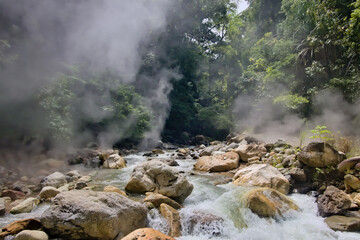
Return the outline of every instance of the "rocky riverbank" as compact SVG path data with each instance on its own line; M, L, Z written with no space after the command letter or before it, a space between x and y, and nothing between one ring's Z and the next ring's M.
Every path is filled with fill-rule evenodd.
M337 231L360 231L360 158L347 158L327 143L313 142L301 149L280 141L273 143L265 143L246 135L236 135L223 142L218 141L187 148L179 148L174 150L158 149L143 154L147 161L134 164L126 179L119 187L106 183L99 184L94 173L110 171L115 177L118 170L130 168L125 157L130 152L121 152L117 150L91 149L83 149L61 160L49 159L43 161L42 165L58 163L59 171L42 176L48 169L38 169L39 177L19 176L2 166L1 171L1 179L0 218L26 214L46 205L46 210L33 219L22 219L3 227L0 237L8 239L171 239L180 237L185 228L190 232L197 227L218 226L224 225L225 221L222 217L199 210L191 213L185 227L181 210L187 203L187 198L194 192L194 186L188 178L197 175L217 179L212 183L216 185L230 184L235 187L252 187L238 201L258 217L285 221L287 213L293 211L303 211L288 195L292 193L308 194L317 197L318 214L324 218L329 227ZM155 208L167 225L166 232L162 233L150 228L149 216ZM178 168L179 163L186 160L194 167L191 171L184 171ZM214 236L221 236L222 232L216 228L211 231ZM64 164L71 171L64 171Z

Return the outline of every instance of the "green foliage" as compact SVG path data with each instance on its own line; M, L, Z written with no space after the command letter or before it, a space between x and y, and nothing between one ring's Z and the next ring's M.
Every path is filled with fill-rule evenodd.
M278 103L282 104L291 109L297 109L302 105L310 102L309 101L309 100L296 94L287 94L289 95L284 95L274 98L274 103Z
M315 129L309 131L312 133L312 136L309 137L312 139L319 139L321 141L330 142L334 140L333 133L329 130L328 130L326 126L317 125L315 128Z

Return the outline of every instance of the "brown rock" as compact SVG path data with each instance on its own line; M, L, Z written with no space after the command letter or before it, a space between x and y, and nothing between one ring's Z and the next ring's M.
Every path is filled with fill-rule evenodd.
M290 210L298 210L299 208L292 200L280 192L270 188L257 188L250 191L245 195L246 204L251 210L253 212L261 217L271 217L273 218L277 216L282 216L282 214Z
M126 163L124 159L118 154L112 154L104 161L103 166L105 168L116 169L120 169L126 167Z
M105 186L104 188L104 192L115 192L121 195L126 197L127 195L125 192L114 186L108 185L110 186Z
M338 167L337 167L340 172L343 172L348 171L355 166L360 163L360 156L356 157L355 157L348 159L343 160L341 163L339 163Z
M169 233L170 236L173 237L177 237L181 236L181 225L179 213L177 210L170 206L164 203L163 202L160 206L160 211L161 215L165 218L170 228Z
M175 201L171 199L166 196L159 194L151 192L147 192L145 197L144 202L149 202L151 203L157 208L163 203L167 204L176 209L180 209L182 207L180 204Z
M23 192L12 190L4 190L1 195L1 197L10 197L12 201L14 201L18 199L23 199L25 198L25 194Z
M291 168L288 173L289 173L290 176L297 182L306 182L307 180L306 174L305 173L303 169L298 168L294 167L296 168Z
M336 215L334 216L332 216L325 219L325 221L329 227L333 230L338 231L346 231L353 232L360 231L360 218L354 217L348 217Z
M233 152L226 152L228 153L211 156L208 156L200 157L196 164L195 163L194 167L196 170L213 172L222 172L232 170L237 168L239 163L239 155Z
M356 190L360 189L360 180L356 177L350 174L348 174L344 176L344 182L346 187L350 187L354 190Z
M175 239L162 233L159 231L149 228L142 228L134 231L123 238L120 240L175 240Z
M328 166L337 165L342 159L342 155L340 155L338 151L335 150L332 146L327 143L323 142L311 142L299 153L298 157L301 162L308 166L313 167L324 167Z
M41 228L41 222L35 219L23 219L25 220L20 220L13 222L2 228L2 232L0 234L0 238L9 235L14 235L24 230L37 230Z
M348 196L347 194L333 186L328 186L323 194L317 199L317 203L319 211L319 214L324 217L330 216L333 215L341 215L343 214L350 208L351 204L351 200Z
M263 144L259 145L255 144L251 144L247 145L241 145L233 151L235 152L240 156L240 160L245 161L243 162L248 162L248 159L251 158L256 157L260 157L260 158L266 155L267 151L264 145Z

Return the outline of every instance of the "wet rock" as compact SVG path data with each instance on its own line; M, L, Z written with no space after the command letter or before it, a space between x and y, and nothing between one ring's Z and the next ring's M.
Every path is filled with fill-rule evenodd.
M222 172L231 170L237 168L239 164L239 155L233 152L228 152L226 153L212 156L208 156L200 157L196 164L194 165L194 169L196 170L214 172Z
M175 201L169 198L168 197L157 193L147 192L145 197L144 202L149 202L151 203L157 208L163 203L167 204L176 209L180 209L181 207L181 205Z
M345 186L348 188L349 187L354 190L356 190L360 189L360 180L356 177L350 174L348 174L344 176L344 180Z
M23 230L15 236L14 240L47 240L49 239L47 234L45 232L36 230Z
M53 203L50 208L45 211L41 217L41 222L43 226L49 234L67 239L95 239L112 240L125 235L138 228L144 227L146 224L147 212L146 208L142 205L116 193L87 191L83 190L74 190L76 191L63 192L59 194L54 198Z
M41 186L43 187L47 186L51 186L57 188L58 188L62 186L67 183L65 175L59 172L54 172L41 180Z
M299 207L289 198L280 192L270 188L257 188L250 191L245 195L246 206L250 208L252 212L256 214L261 217L269 217L274 218L278 216L282 216L286 212L290 210L299 210Z
M343 172L348 171L358 164L359 162L360 164L360 156L356 157L355 157L348 159L343 160L341 163L339 163L338 167L337 167L340 172Z
M61 191L53 187L47 186L48 187L44 187L41 191L40 190L39 197L45 199L49 199L54 197L61 192Z
M85 163L92 160L92 159L97 157L98 153L96 150L88 148L83 149L79 150L74 154L69 155L68 159L68 163L71 165L80 164Z
M162 194L171 198L180 203L184 201L186 197L190 195L193 189L193 185L189 183L184 175L180 173L175 169L167 165L160 161L154 160L140 164L135 168L131 175L131 177L125 188L126 191L132 193L138 193L153 192Z
M164 217L168 224L169 228L169 235L172 237L177 237L181 236L181 225L179 213L177 210L170 206L164 203L163 202L160 206L159 211L160 209L160 214Z
M245 161L243 162L248 162L248 159L256 156L262 158L260 157L264 157L266 155L267 151L264 145L251 144L247 145L241 145L233 151L240 155L240 160Z
M224 219L210 213L199 211L194 211L188 218L188 219L184 225L184 227L188 233L193 234L200 233L198 232L203 232L207 234L211 233L211 235L216 236L221 235L223 231L224 225Z
M83 188L87 187L87 183L82 181L79 181L75 183L75 187L73 187L77 190L83 189Z
M159 149L154 149L153 148L152 153L156 155L160 154L164 154L165 152L163 150Z
M10 197L12 201L14 201L18 199L23 199L25 198L25 194L23 192L12 190L3 190L2 195L1 193L1 197Z
M35 219L22 219L24 220L20 220L13 222L2 228L2 232L0 234L0 238L10 235L14 235L24 230L37 230L41 228L41 222Z
M157 159L155 160L161 161L166 164L170 166L179 166L178 162L176 160L172 159Z
M127 197L127 194L125 192L114 186L108 185L110 186L105 186L104 188L104 192L114 192L126 197Z
M4 198L0 198L0 216L3 216L6 212L6 206L5 205L6 203Z
M254 186L267 187L275 189L279 191L284 194L286 194L289 192L290 184L288 180L280 173L278 169L266 164L255 164L244 168L237 171L233 179L233 183L236 185L247 185Z
M348 196L347 194L333 186L328 186L325 191L317 200L317 204L319 212L319 214L323 217L325 217L333 215L343 215L350 208L351 204L351 200Z
M175 239L162 233L159 231L149 228L141 228L143 229L138 229L129 234L120 240L175 240Z
M303 169L298 168L294 167L296 168L291 168L288 173L296 182L306 182L307 180L306 174L305 173Z
M31 197L23 201L19 204L11 209L10 212L10 213L14 214L25 213L31 212L34 208L35 206L39 204L39 199Z
M342 231L355 232L360 231L360 218L354 217L350 217L335 215L336 216L332 216L325 219L325 221L330 228L335 231Z
M104 169L105 168L116 169L120 169L126 167L126 163L124 159L118 154L112 154L107 158L103 164Z
M298 158L301 162L308 166L313 167L323 167L337 165L342 159L342 155L337 151L330 145L328 143L320 142L311 142L299 153Z

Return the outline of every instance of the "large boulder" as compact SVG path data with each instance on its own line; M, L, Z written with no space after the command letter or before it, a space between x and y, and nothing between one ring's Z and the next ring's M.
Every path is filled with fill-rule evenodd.
M323 167L337 165L343 158L343 156L329 144L324 142L311 142L299 153L298 157L301 162L308 166L313 167Z
M142 204L135 202L117 193L109 192L98 192L82 190L77 190L73 191L60 193L54 198L53 203L41 216L41 222L43 226L50 235L67 239L95 239L112 240L119 236L123 236L138 228L145 227L147 216L147 210Z
M193 185L187 181L186 177L175 169L160 161L154 160L149 161L139 165L135 168L131 175L131 177L125 188L126 191L132 193L138 193L142 194L148 192L152 192L159 193L166 196L171 198L176 201L180 203L184 201L186 197L190 195L193 189Z
M207 212L205 212L196 210L192 212L187 216L186 216L188 220L184 223L183 229L188 233L192 235L196 235L202 232L216 236L220 235L223 231L225 224L224 219L220 217Z
M350 217L335 215L336 216L332 216L325 219L325 221L329 227L333 230L338 231L346 231L355 232L360 231L360 218L354 217Z
M232 152L228 152L226 153L212 156L208 156L200 157L196 164L194 165L194 169L196 170L214 172L222 172L232 170L237 168L239 164L239 155L236 153Z
M351 204L351 200L347 194L333 186L328 186L325 191L317 200L317 204L319 212L319 214L323 217L325 217L333 215L341 215L343 214L350 208Z
M105 168L116 169L120 169L126 167L126 163L124 159L118 154L112 154L104 161L103 166Z
M129 234L120 240L175 240L175 239L162 233L161 232L154 229L148 228L141 228L143 229L138 229Z
M236 185L246 185L272 188L284 194L286 194L289 192L290 184L289 182L279 170L269 165L265 164L254 164L237 171L233 178L233 183Z
M289 198L280 192L270 188L257 188L250 191L245 195L246 206L250 208L250 210L256 214L261 217L270 217L274 218L278 216L282 216L286 212L290 210L299 210L299 207Z
M360 156L356 156L358 157L355 157L348 159L343 160L341 163L339 163L338 167L337 167L340 172L343 172L348 171L358 164L360 163Z
M237 148L232 151L236 152L239 155L241 160L245 162L248 162L248 159L255 157L259 157L260 158L265 156L267 152L267 150L263 144L260 145L256 144L252 143L254 144L242 145L238 146Z
M14 240L47 240L49 239L47 234L45 232L36 230L23 230L15 236Z
M169 205L162 203L160 206L159 211L160 209L160 214L164 217L168 224L169 228L169 235L172 237L177 237L181 236L181 224L179 212L175 209Z
M58 188L66 184L67 183L65 175L59 172L54 172L41 180L41 185L42 187L49 186L53 187Z

